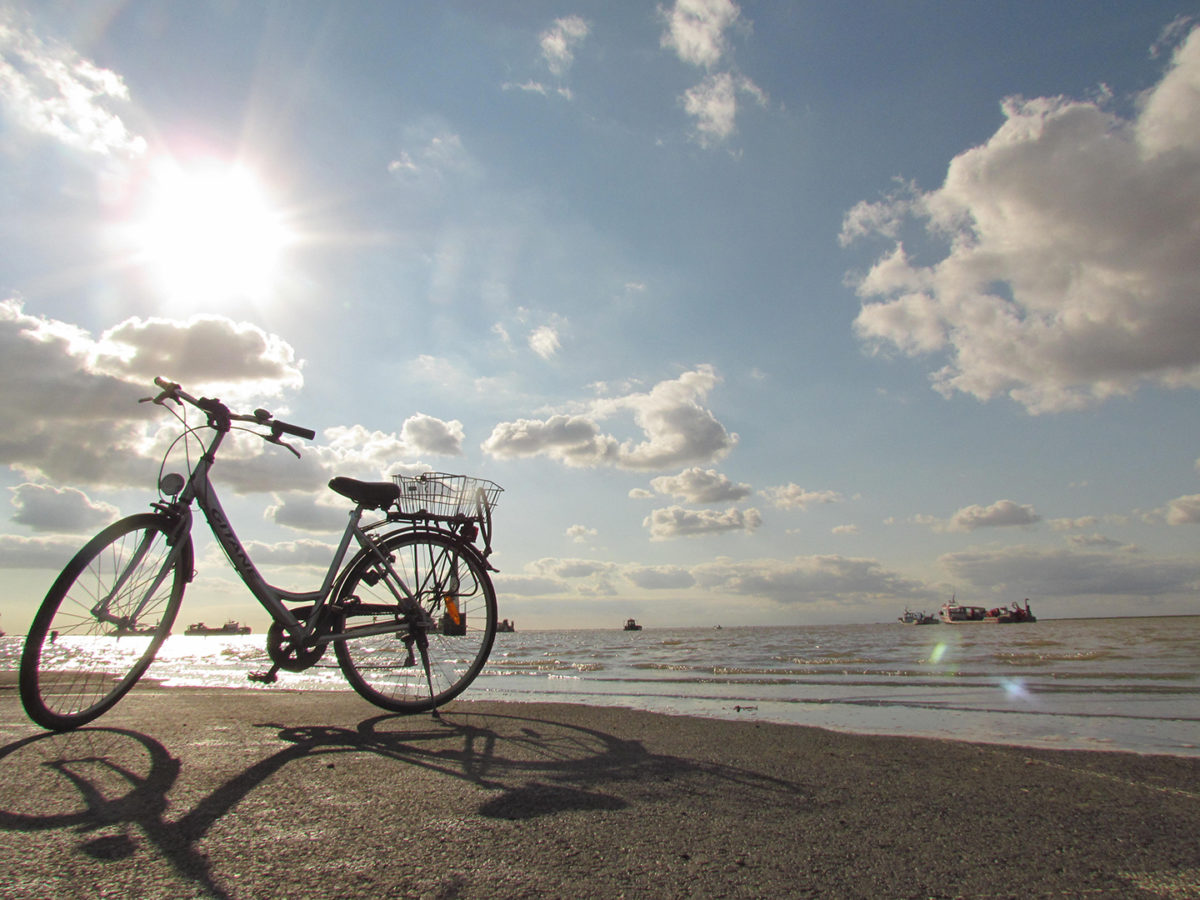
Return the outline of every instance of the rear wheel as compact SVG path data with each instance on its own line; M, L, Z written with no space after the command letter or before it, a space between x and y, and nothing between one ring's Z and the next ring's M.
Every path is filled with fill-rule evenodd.
M404 532L382 540L380 550L389 561L390 573L377 558L364 557L351 567L338 598L343 620L339 630L348 632L357 627L393 623L395 628L382 635L345 638L333 642L338 661L348 682L362 696L375 705L395 712L416 712L436 708L463 692L485 665L494 640L497 612L494 588L478 553L452 535L435 532ZM404 596L410 596L420 605L419 613L405 612Z
M20 695L27 713L36 723L52 730L67 730L87 723L113 706L142 676L165 639L178 612L191 566L190 535L178 549L168 544L168 524L163 517L149 513L125 518L104 529L83 547L63 570L43 601L26 638L20 666Z

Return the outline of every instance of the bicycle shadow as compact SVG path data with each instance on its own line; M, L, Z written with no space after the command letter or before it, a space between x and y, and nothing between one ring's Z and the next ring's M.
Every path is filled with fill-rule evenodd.
M310 777L318 760L331 777L341 761L386 768L386 779L404 784L419 772L427 782L449 779L478 788L457 816L517 820L574 812L613 811L669 793L684 779L694 797L730 781L754 794L757 805L795 805L801 793L797 784L737 768L649 752L640 741L628 740L600 730L527 715L473 712L466 714L444 713L440 721L383 715L365 719L354 727L259 724L252 727L272 731L281 746L214 785L189 784L188 747L177 757L150 735L124 728L92 727L61 735L40 734L0 747L0 831L67 834L75 852L102 863L116 864L148 852L158 854L177 876L213 898L235 896L215 871L217 862L203 846L207 837L236 818L238 810L291 765L305 760ZM177 815L170 815L171 805L190 793L200 798Z

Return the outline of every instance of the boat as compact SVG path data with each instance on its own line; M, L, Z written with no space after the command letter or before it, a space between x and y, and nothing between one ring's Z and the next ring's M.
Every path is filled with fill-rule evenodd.
M225 635L241 635L251 633L251 627L229 619L224 625L218 627L208 626L202 622L191 624L183 633L190 636Z
M923 612L917 613L913 612L906 608L903 616L898 617L898 621L907 625L927 625L938 624L939 620L936 616Z
M633 618L626 619L623 630L628 631L638 631L642 630L642 626L636 622Z
M950 624L979 623L995 624L1026 623L1037 622L1036 616L1031 612L1029 600L1025 599L1023 607L1013 601L1009 608L1003 607L989 608L957 604L953 601L942 606L939 614L942 622Z
M506 619L502 619L497 623L496 630L498 632L510 633L515 632L515 622Z

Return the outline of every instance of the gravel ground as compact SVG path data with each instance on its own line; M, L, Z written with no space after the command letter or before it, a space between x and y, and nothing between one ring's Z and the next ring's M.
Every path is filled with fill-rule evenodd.
M921 739L848 735L795 726L706 720L579 705L460 702L434 717L389 717L349 693L167 689L137 689L93 727L63 735L45 734L26 720L12 686L0 686L0 863L0 897L272 898L765 897L875 898L1200 897L1200 759L1028 749Z

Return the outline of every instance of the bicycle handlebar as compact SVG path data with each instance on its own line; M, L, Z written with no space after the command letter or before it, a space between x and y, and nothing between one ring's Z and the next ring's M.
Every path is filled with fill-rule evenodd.
M234 414L221 400L214 398L197 398L189 394L178 384L159 376L154 379L154 383L162 392L156 397L142 399L160 405L169 399L181 404L186 402L205 412L214 426L223 431L229 430L232 422L247 422L270 427L270 435L260 435L265 440L287 447L299 456L296 451L279 438L285 434L308 440L315 438L315 430L274 419L271 413L264 409L256 409L253 414Z

